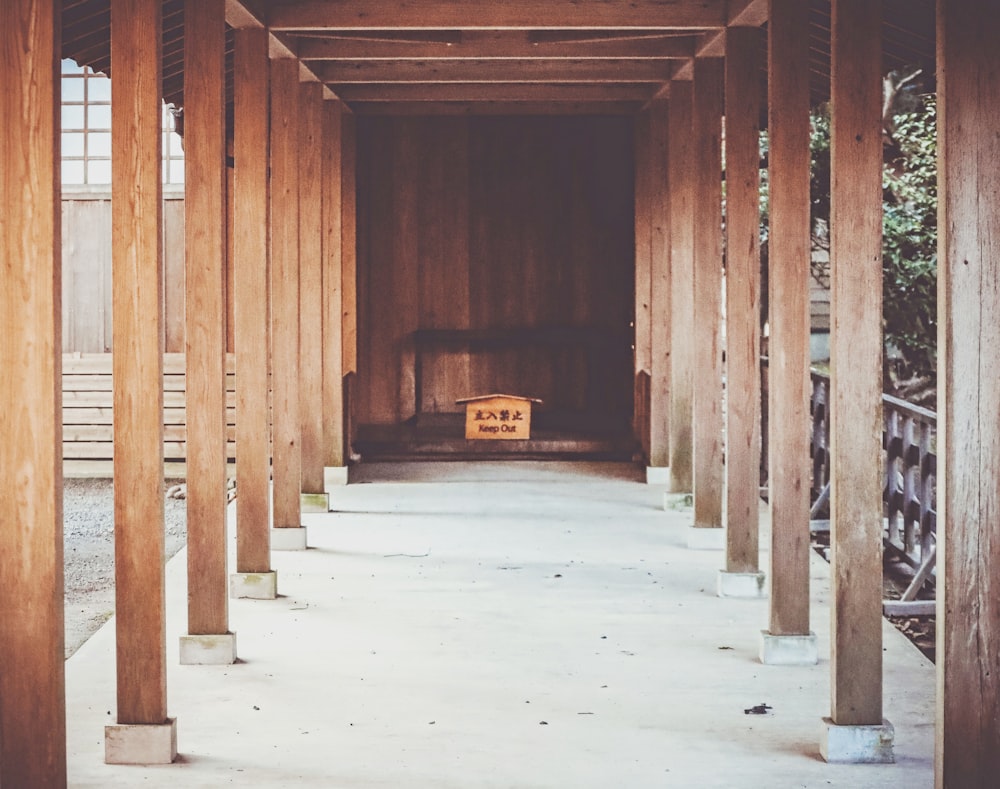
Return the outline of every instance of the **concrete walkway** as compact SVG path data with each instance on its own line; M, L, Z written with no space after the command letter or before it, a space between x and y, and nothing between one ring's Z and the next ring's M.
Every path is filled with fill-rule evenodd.
M114 625L105 626L66 663L71 787L324 787L601 789L659 787L788 788L932 787L934 670L915 648L889 625L885 629L885 713L896 729L897 765L829 766L818 755L820 719L829 712L828 566L816 556L813 563L813 620L822 658L818 667L763 667L756 658L759 632L767 623L767 601L722 600L714 594L722 553L688 551L682 534L692 515L662 511L662 488L646 486L633 466L609 464L480 463L361 466L335 498L336 513L307 517L310 551L274 554L280 594L278 601L231 601L231 619L242 661L226 667L179 666L178 638L186 629L184 552L168 565L169 709L178 721L179 760L162 767L105 766L103 725L114 722ZM744 713L762 702L774 709L764 716Z

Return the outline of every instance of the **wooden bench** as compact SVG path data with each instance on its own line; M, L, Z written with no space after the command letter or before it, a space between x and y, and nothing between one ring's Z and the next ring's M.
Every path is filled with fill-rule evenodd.
M63 458L68 461L109 461L113 459L113 431L112 354L72 354L63 355ZM185 354L170 353L164 355L164 460L170 462L182 462L186 459L185 384ZM235 383L233 354L227 354L227 459L231 463L235 457Z

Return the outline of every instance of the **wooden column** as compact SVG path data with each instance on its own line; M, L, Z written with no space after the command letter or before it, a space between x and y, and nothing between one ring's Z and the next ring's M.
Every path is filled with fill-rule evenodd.
M226 263L225 38L225 0L187 0L185 6L185 259L187 482L188 632L190 636L228 633L228 589L226 529Z
M635 203L634 214L635 240L634 351L634 407L633 428L643 452L648 458L650 454L649 415L649 401L650 393L647 386L650 369L651 344L650 325L652 231L651 196L652 173L650 151L650 113L646 111L638 115L635 122Z
M343 314L344 374L357 373L357 209L356 176L357 168L356 117L345 109L342 116L342 222ZM351 418L349 413L347 417L349 423ZM348 434L347 441L353 437Z
M669 228L670 210L668 168L668 125L669 115L667 101L658 101L651 106L649 122L649 155L650 261L650 433L649 466L663 468L669 466L669 427L671 343L670 325L672 308L671 299L671 269Z
M256 574L270 572L270 482L269 339L268 224L268 132L269 78L268 35L264 29L246 28L234 32L234 208L235 215L234 252L236 403L237 543L236 572Z
M672 282L671 337L677 339L671 343L669 442L670 493L675 494L690 494L693 489L693 382L694 350L690 341L683 339L692 337L694 330L693 296L694 292L694 174L692 126L693 99L692 82L675 80L671 84L668 139L669 148L668 165L670 224L669 232Z
M343 267L343 218L342 191L343 187L342 158L342 107L339 101L326 101L323 113L322 149L323 225L324 230L322 275L323 291L323 431L324 463L326 467L340 468L345 466L343 331L344 308Z
M938 1L939 179L939 329L938 560L938 698L936 778L938 789L982 789L995 785L1000 769L1000 530L1000 487L997 470L1000 465L1000 320L1000 254L1000 52L996 46L996 6L990 0Z
M274 59L271 64L271 291L273 426L273 524L276 529L301 528L300 492L301 488L301 432L299 386L299 195L298 127L300 107L299 74L298 61L291 59Z
M323 86L318 82L300 83L299 166L300 221L299 226L300 268L300 414L302 428L302 492L308 494L324 494L323 399L323 221L323 167L322 134L324 109Z
M695 60L694 72L693 137L696 220L694 224L694 376L698 393L693 405L694 421L694 526L701 528L722 528L724 472L723 466L722 301L723 272L721 127L723 111L723 60L712 58Z
M114 492L117 660L117 723L163 725L167 718L164 573L163 370L162 200L161 195L161 0L111 0L111 41L113 108L112 141L115 154L112 171L113 282Z
M725 113L726 119L726 232L727 236L726 341L727 410L726 415L726 516L727 522L726 571L732 573L755 573L758 569L760 430L760 277L759 144L761 97L758 57L762 32L756 28L730 28L726 33Z
M0 628L0 785L12 787L66 787L62 491L61 380L61 283L59 159L59 66L60 18L58 5L37 0L14 0L0 4L0 71L5 77L0 95L0 116L4 130L0 143L0 317L3 338L0 347L0 425L0 477L6 481L4 503L0 516L0 586L5 592Z
M770 634L776 636L809 634L809 441L808 437L809 371L809 312L810 198L808 5L795 0L772 0L768 48L769 94L769 181L770 195L769 256L769 475L772 530L771 559Z
M833 593L831 667L831 719L836 725L880 725L882 721L882 487L884 462L882 458L882 134L881 3L874 0L834 0L832 22L831 237L831 375L830 400L831 490L831 532Z

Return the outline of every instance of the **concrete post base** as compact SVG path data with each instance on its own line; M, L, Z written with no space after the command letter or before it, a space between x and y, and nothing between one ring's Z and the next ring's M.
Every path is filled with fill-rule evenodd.
M693 509L693 493L671 493L669 492L664 494L664 509L668 511L683 511Z
M324 472L324 486L325 490L328 494L337 488L342 487L347 485L349 480L349 470L347 466L340 466L336 467L325 467Z
M686 545L688 549L695 550L725 550L725 531L723 528L699 527L689 526L686 530Z
M305 550L307 547L307 531L305 527L277 527L270 530L270 542L272 551L290 551Z
M648 485L665 485L669 484L670 478L670 474L669 467L646 467L646 481Z
M763 572L749 573L743 573L729 572L720 570L718 576L718 597L723 598L760 599L767 598L766 583L766 577Z
M767 631L761 631L760 662L766 665L815 665L818 661L818 652L816 633L811 632L807 635L775 635Z
M211 634L181 635L180 640L180 665L231 665L237 660L235 632L223 634Z
M328 513L330 510L330 494L325 492L323 493L300 493L300 508L302 513Z
M169 718L162 724L114 724L105 727L105 764L137 765L171 764L177 757L177 735L175 718Z
M229 589L231 599L249 599L272 600L277 598L276 571L270 571L261 573L234 573L230 575Z
M894 763L893 743L894 739L894 727L885 719L881 725L836 725L829 717L823 717L820 744L820 754L827 763L880 764Z

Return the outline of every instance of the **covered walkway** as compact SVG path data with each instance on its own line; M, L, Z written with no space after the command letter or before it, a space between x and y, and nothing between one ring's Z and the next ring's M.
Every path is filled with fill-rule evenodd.
M829 568L817 555L812 558L812 611L821 659L818 666L763 666L758 659L759 631L767 624L767 600L720 599L714 589L723 554L685 548L684 527L693 522L691 511L662 511L662 488L646 485L636 467L623 464L425 464L360 465L328 514L307 515L310 550L274 554L281 594L277 601L232 600L232 629L238 633L240 662L229 666L183 666L168 658L169 714L178 718L178 761L170 767L104 765L104 725L115 721L114 622L105 626L67 664L69 784L76 787L218 787L233 784L260 787L613 787L905 787L919 789L933 785L934 669L892 626L884 626L885 712L895 727L895 765L828 765L818 755L820 718L829 711ZM186 563L182 552L167 569L167 641L173 645L186 630ZM744 710L765 703L774 709L764 715L746 715Z

